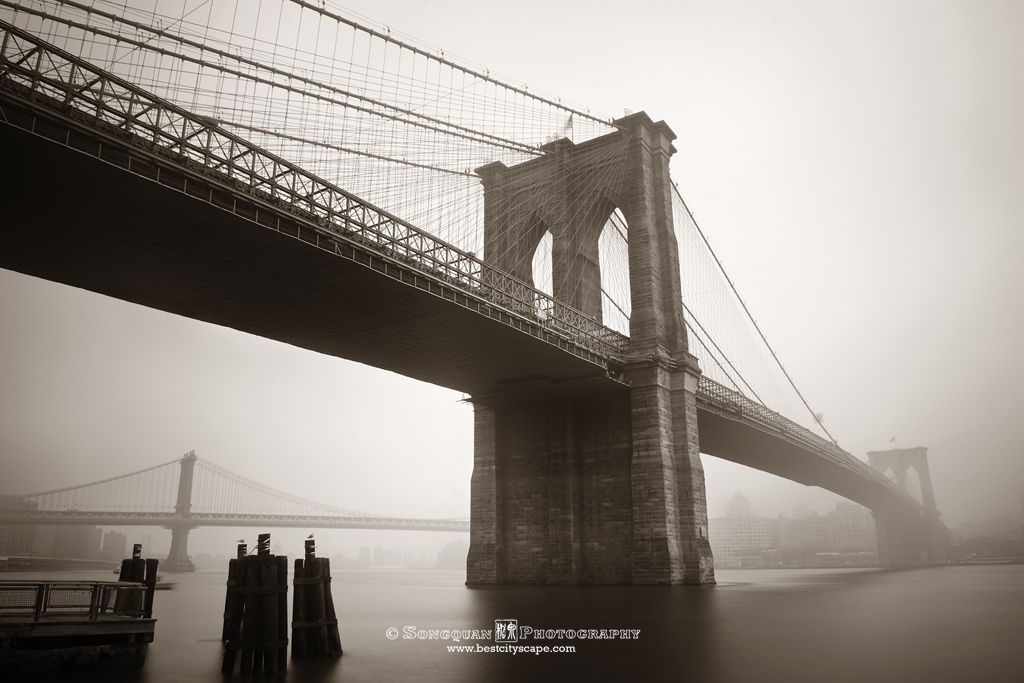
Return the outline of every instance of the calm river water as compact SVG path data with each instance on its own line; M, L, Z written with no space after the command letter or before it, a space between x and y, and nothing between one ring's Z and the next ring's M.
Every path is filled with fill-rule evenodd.
M333 586L345 653L339 661L291 667L286 679L345 683L405 681L439 682L540 681L828 681L971 682L1024 680L1024 565L948 567L899 571L865 570L796 570L720 571L717 587L511 587L496 589L466 589L463 572L335 572ZM177 588L156 595L157 634L143 670L128 679L156 683L225 681L219 672L220 636L226 573L203 573L174 576ZM451 641L403 639L402 629L491 629L497 618L510 618L536 629L640 629L637 640L526 640L526 644L575 645L575 653L533 655L447 651ZM110 681L114 677L107 673L32 677L36 680ZM109 580L107 572L47 573L47 577ZM490 645L494 642L468 640L461 645ZM399 639L387 638L389 628L399 629Z

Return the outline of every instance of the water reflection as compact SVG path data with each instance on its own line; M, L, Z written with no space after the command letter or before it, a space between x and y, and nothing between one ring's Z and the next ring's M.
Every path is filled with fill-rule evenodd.
M465 588L461 572L336 572L333 583L345 655L338 661L292 663L286 680L319 682L388 681L752 681L1017 681L1024 668L1024 566L952 567L903 571L839 570L722 571L717 587L543 587ZM220 681L220 640L225 573L180 575L177 589L156 595L157 636L142 672L113 674L109 672L35 677L35 681ZM574 645L576 653L545 655L449 652L449 644L476 645L476 641L388 640L388 628L490 629L497 618L516 618L520 626L550 629L641 629L638 640L589 640L525 641L529 644Z

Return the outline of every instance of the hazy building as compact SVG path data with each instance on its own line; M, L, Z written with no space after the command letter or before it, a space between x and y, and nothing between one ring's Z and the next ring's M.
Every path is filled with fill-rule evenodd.
M736 492L727 505L726 510L725 518L745 518L753 516L753 512L752 507L749 501L743 494Z
M755 516L747 498L738 492L729 502L726 516L710 519L709 530L716 566L724 568L743 568L797 566L862 566L877 561L872 557L876 550L876 534L873 516L867 509L846 501L837 502L836 509L823 515L805 508L797 509L794 517L783 516L773 519Z
M154 557L155 549L153 546L152 535L147 533L148 534L142 534L137 542L142 545L142 557Z
M835 550L844 552L859 551L875 551L877 547L877 535L873 515L869 510L857 504L850 502L840 501L836 505L833 522L833 536Z
M86 559L97 559L100 553L102 537L102 530L94 526L57 526L53 545L52 556L65 558Z
M781 549L796 549L806 551L827 551L832 550L834 540L833 519L831 515L822 516L815 512L808 515L797 518L780 517L777 521L777 547Z
M729 502L726 509L726 516L709 520L709 534L716 565L723 568L757 567L763 566L763 553L773 547L773 521L767 518L755 517L749 499L737 492Z
M31 555L34 541L35 527L15 524L16 525L0 525L0 555ZM34 510L38 505L18 496L0 496L0 510Z
M54 557L55 553L57 532L58 527L50 525L34 527L32 550L32 555L40 557Z
M712 519L709 523L709 533L713 552L717 566L728 568L749 567L763 567L763 552L772 549L772 535L773 520L759 517L725 517Z
M465 541L453 541L446 544L437 554L436 567L440 569L465 569L469 546Z
M115 531L108 531L103 536L101 551L101 556L105 559L123 559L127 557L127 538L126 534Z
M0 555L31 555L34 538L34 527L23 525L2 525L0 528Z

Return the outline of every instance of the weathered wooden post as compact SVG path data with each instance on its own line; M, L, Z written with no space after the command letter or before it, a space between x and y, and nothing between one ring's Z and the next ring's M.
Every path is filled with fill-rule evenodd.
M315 545L309 544L304 566L306 579L305 593L307 625L307 643L310 655L319 656L323 654L326 649L326 635L324 623L325 613L323 585L321 573L321 566L315 557Z
M155 559L145 559L145 581L146 589L143 607L143 617L152 619L154 597L157 581L159 560Z
M237 588L240 582L240 573L241 561L247 556L247 544L241 540L237 546L237 558L229 560L229 566L223 619L222 642L227 642L231 639L232 635L237 633L240 626L242 600ZM228 650L225 650L225 657L228 657ZM234 654L232 651L232 667Z
M146 561L141 558L142 544L133 544L132 558L122 560L118 582L146 583ZM115 612L138 616L142 614L145 608L145 599L142 593L135 589L130 590L118 589L115 601ZM153 577L155 586L155 571ZM149 598L150 604L153 598Z
M222 636L225 645L221 672L228 673L233 671L240 650L241 654L240 670L242 674L284 671L287 661L287 556L276 557L270 554L270 534L259 534L255 556L247 556L245 543L239 545L237 558L229 562L229 577L225 601L225 618Z
M330 587L331 578L329 560L315 557L315 541L311 538L305 541L305 562L296 559L295 566L292 631L293 635L292 652L293 658L326 656L337 657L342 655L340 635Z
M343 653L337 616L334 605L331 584L330 558L320 558L323 567L322 574L325 580L323 586L325 609L325 623L329 656L340 657Z
M305 655L307 650L306 641L305 614L305 574L302 558L296 558L294 562L292 628L292 658L297 659ZM307 555L309 542L307 540Z
M277 602L278 622L276 631L279 645L277 652L277 670L283 672L287 670L288 616L287 598L288 584L287 578L288 570L288 557L283 555L275 557L276 565L277 593L274 597Z

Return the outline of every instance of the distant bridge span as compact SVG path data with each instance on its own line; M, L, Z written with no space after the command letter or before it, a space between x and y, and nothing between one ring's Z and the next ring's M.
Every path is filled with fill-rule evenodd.
M125 526L150 526L173 527L183 525L194 527L236 527L347 529L469 532L469 519L430 519L364 516L276 515L213 513L199 513L184 515L172 513L98 511L12 511L0 510L0 524Z
M469 532L469 520L454 518L429 519L367 514L314 501L267 486L220 467L189 452L184 457L137 471L94 482L7 498L0 510L0 524L39 525L156 526L170 528L172 535L171 551L163 567L171 571L186 571L192 568L187 549L189 531L199 527L243 527L321 529L355 529Z

